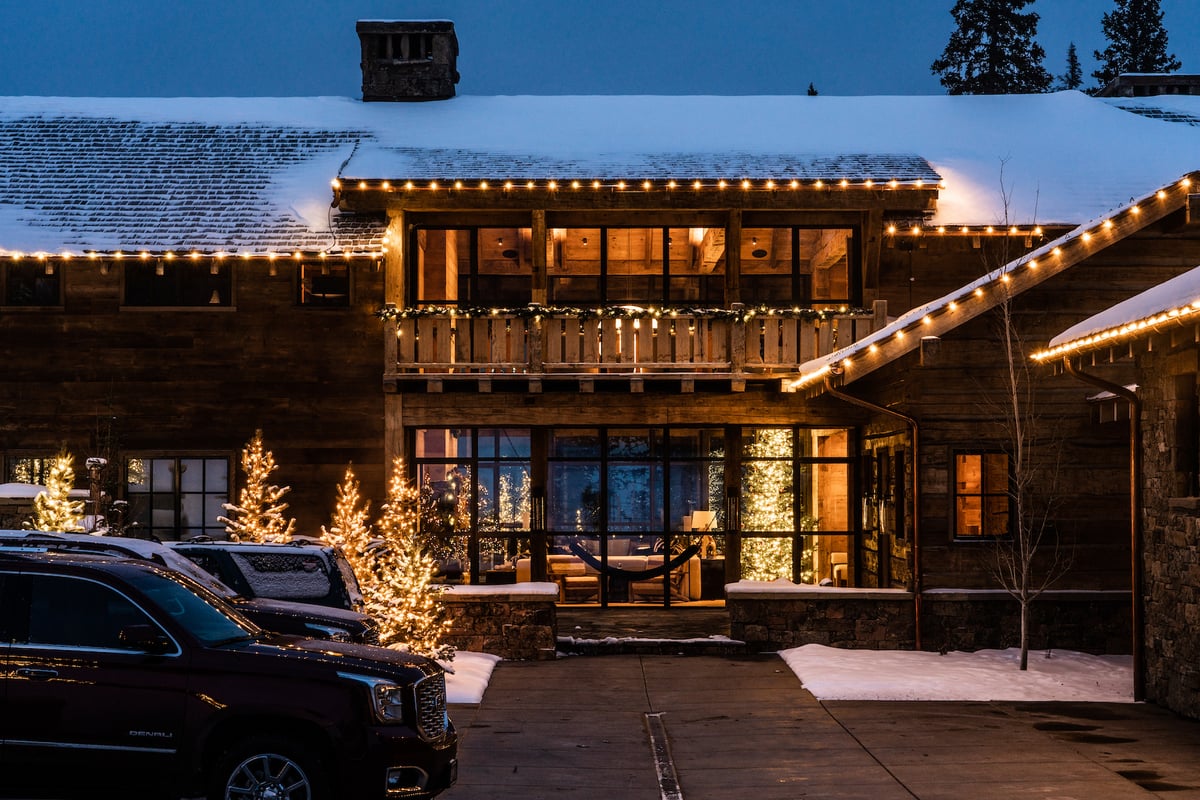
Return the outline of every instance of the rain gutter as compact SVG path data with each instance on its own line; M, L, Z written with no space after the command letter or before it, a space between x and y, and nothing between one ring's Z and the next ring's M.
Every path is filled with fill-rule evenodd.
M1135 702L1144 701L1146 678L1144 659L1145 623L1142 605L1143 579L1142 466L1142 439L1141 422L1142 404L1136 393L1126 387L1080 371L1074 366L1069 356L1063 359L1064 369L1074 378L1102 389L1127 400L1130 405L1129 460L1130 492L1131 593L1132 597L1131 612L1134 695Z
M922 640L922 624L921 612L923 577L921 566L920 527L920 460L919 429L917 421L913 418L896 411L855 396L844 393L832 385L830 375L825 375L824 388L827 394L851 404L898 419L908 426L911 432L913 469L912 496L913 517L912 526L914 605L914 645L916 650L921 650ZM841 374L841 367L832 367L830 371L831 375Z

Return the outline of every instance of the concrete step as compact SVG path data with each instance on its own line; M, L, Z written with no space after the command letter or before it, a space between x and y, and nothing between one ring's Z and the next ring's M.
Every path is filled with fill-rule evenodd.
M613 636L595 639L579 638L571 636L560 636L557 640L557 653L564 655L584 655L588 656L613 655L719 656L723 657L747 655L748 651L745 642L722 637L679 639L657 639Z

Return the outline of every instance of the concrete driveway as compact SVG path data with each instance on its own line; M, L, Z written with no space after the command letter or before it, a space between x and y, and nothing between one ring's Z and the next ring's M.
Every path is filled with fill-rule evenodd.
M820 702L812 698L778 656L744 658L645 656L569 657L550 662L501 662L480 706L454 706L451 711L461 735L459 784L443 796L447 800L578 798L589 800L696 800L825 798L843 800L982 800L1030 797L1042 800L1126 800L1155 797L1200 800L1200 726L1151 706L1130 704Z

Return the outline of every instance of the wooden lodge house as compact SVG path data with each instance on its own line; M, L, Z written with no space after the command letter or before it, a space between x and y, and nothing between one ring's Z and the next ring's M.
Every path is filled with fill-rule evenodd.
M475 583L556 580L562 602L663 605L728 601L743 635L777 645L816 641L874 646L965 647L1013 644L1013 607L988 565L1018 524L1012 497L1014 450L1004 411L1005 375L1063 328L1200 264L1200 227L1190 181L1200 142L1200 105L1188 96L1095 99L1078 93L987 97L455 97L457 40L451 23L360 23L364 100L8 98L0 101L0 451L7 481L36 482L57 450L108 457L107 496L127 501L143 532L166 538L224 534L216 517L238 488L238 452L262 428L302 533L318 534L348 463L378 504L391 459L402 455L428 506L422 522L442 538L451 579ZM1073 382L1034 370L1038 440L1034 493L1051 501L1050 531L1070 563L1037 606L1036 643L1128 652L1131 572L1128 415ZM784 630L745 609L772 592L795 600ZM1008 308L1017 359L1007 359L998 321ZM822 617L841 597L864 604Z

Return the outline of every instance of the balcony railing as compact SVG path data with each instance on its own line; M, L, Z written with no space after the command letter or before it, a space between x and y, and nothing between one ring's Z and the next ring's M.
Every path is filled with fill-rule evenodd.
M794 372L800 364L857 341L887 323L886 301L877 301L869 312L798 315L793 313L738 315L693 313L635 317L512 314L466 317L447 313L388 318L386 325L387 357L391 375L419 373L433 375L466 374L672 373L727 374Z

